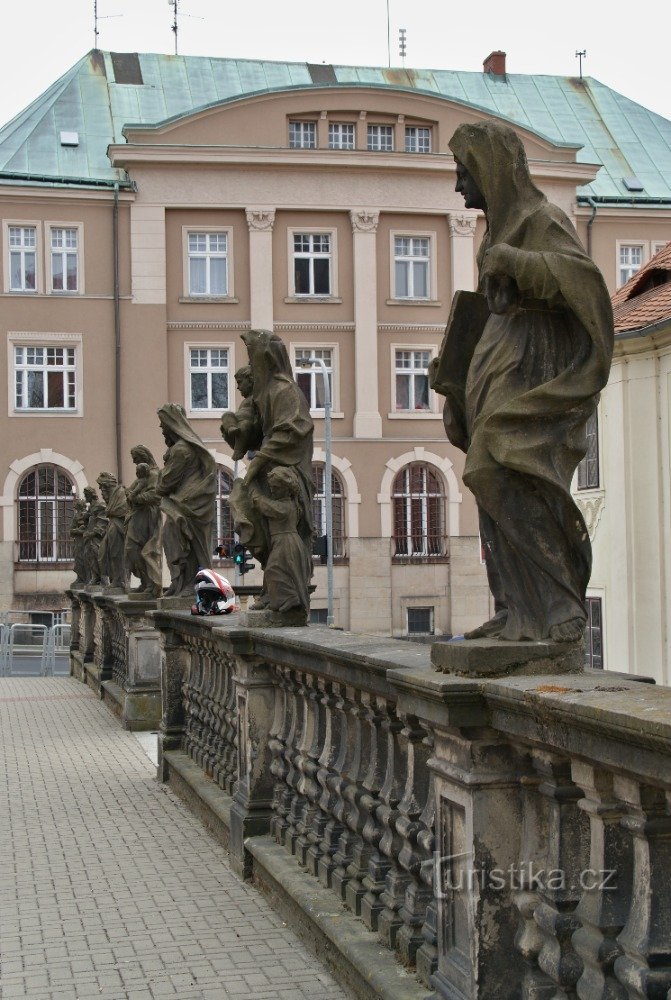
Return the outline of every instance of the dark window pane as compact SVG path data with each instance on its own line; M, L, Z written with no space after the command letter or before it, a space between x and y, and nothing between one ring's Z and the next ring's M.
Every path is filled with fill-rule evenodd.
M306 258L297 258L295 261L295 290L296 294L310 294L309 275L309 260Z
M64 388L63 375L61 372L47 371L48 408L62 408L64 405Z
M315 286L314 290L316 294L330 294L330 260L326 259L314 259L314 276Z
M207 386L207 374L204 372L195 373L191 372L191 405L193 409L201 408L208 409Z
M211 377L212 379L212 407L218 409L226 409L228 406L228 378L226 373L220 373L214 372Z

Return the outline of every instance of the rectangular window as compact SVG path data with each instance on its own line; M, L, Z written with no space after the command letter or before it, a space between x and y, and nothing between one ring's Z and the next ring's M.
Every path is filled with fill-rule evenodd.
M429 411L429 397L428 368L431 353L427 350L412 350L401 349L395 351L395 405L396 411Z
M393 151L394 147L394 128L390 125L367 125L367 149L374 151Z
M585 633L585 666L597 669L604 669L602 615L602 599L595 597L586 597L586 603L588 615Z
M190 410L226 410L229 405L229 352L227 348L190 348Z
M311 606L310 611L310 619L309 617L310 624L319 625L328 625L328 611L326 608L322 609L312 608Z
M77 292L79 287L78 272L78 228L70 228L52 227L51 232L51 289L55 292Z
M598 436L598 419L596 410L588 420L586 426L586 432L587 448L585 456L578 465L578 489L582 490L599 488L600 482Z
M296 295L331 295L331 234L294 234L294 291Z
M627 245L621 244L619 248L619 286L624 285L641 267L643 263L643 247L640 245Z
M224 297L228 295L228 235L224 232L188 232L188 241L189 295L194 296L209 296Z
M312 149L316 148L316 122L310 121L289 121L289 147L295 149Z
M76 359L75 348L35 346L15 346L14 351L15 375L15 406L17 410L74 410L76 406Z
M394 241L394 277L395 281L394 298L428 299L430 295L429 269L430 261L430 237L395 236Z
M334 149L344 149L353 150L355 147L355 128L354 124L346 123L329 123L329 148Z
M407 630L409 635L414 634L430 635L434 634L434 607L407 607Z
M311 410L324 409L324 379L321 367L300 368L300 361L321 358L326 365L331 400L333 404L333 350L329 348L296 348L295 352L296 372L295 377L298 385L304 393Z
M405 133L405 151L416 153L430 153L432 145L431 127L426 127L406 126Z
M37 292L37 229L33 226L9 226L9 256L10 290L22 292Z

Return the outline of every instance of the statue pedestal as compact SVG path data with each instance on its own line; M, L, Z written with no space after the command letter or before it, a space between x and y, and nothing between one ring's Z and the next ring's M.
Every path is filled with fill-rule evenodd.
M266 609L248 611L240 616L240 625L252 628L267 628L300 627L308 625L308 612L303 608L282 612L277 612Z
M532 675L581 673L584 668L584 648L583 641L568 643L556 643L551 641L531 642L512 642L494 639L477 639L473 640L453 640L433 644L431 648L431 663L436 671L467 677L489 678L516 675Z
M156 600L156 605L159 610L166 611L190 611L196 597L187 595L185 596L177 596L161 597Z

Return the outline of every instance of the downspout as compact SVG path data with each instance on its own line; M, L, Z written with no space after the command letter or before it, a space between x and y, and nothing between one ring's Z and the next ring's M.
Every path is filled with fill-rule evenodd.
M114 182L113 230L113 263L114 285L114 326L115 348L115 435L116 457L116 473L117 481L121 483L122 465L121 438L121 330L120 307L119 266L119 182Z
M590 258L592 258L592 227L596 217L597 211L597 205L593 198L588 197L587 202L590 206L592 210L591 216L587 223L587 253Z

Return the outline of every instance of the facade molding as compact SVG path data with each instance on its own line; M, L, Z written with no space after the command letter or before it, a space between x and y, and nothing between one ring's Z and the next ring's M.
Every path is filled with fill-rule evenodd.
M347 517L347 537L352 538L359 538L359 506L362 502L357 483L351 464L348 460L332 454L331 459L332 468L339 473L344 482L346 495ZM313 462L325 464L326 460L326 453L321 447L313 447Z
M73 460L49 448L43 448L39 451L15 460L10 464L8 474L5 479L3 494L0 498L0 505L3 509L3 538L5 542L16 542L16 523L15 510L17 485L22 476L34 466L47 463L59 466L74 478L79 497L88 483L82 465L79 461Z
M450 236L455 237L473 237L475 234L478 217L482 217L482 213L476 212L448 212L447 215Z
M590 541L594 540L595 534L605 506L605 495L604 490L587 496L580 495L574 496L574 500L584 519L589 535Z
M167 330L202 330L215 331L219 330L223 331L230 330L247 330L251 328L251 321L247 320L235 320L233 321L169 321L167 324Z
M392 332L414 332L443 333L445 329L445 323L431 324L405 323L378 323L378 330Z
M275 219L275 209L253 208L247 208L245 212L249 231L272 231Z
M459 482L450 458L440 456L417 445L413 450L391 459L386 464L386 469L383 475L377 501L380 506L381 538L392 538L392 493L393 483L397 473L405 466L414 462L420 462L432 465L442 474L446 487L446 497L448 505L448 528L450 537L460 535L460 505L462 501L462 495L459 488Z
M274 329L276 332L283 331L289 332L293 331L300 332L353 332L356 325L352 322L303 322L283 321L274 323Z
M364 209L350 210L350 216L353 232L372 233L376 233L379 221L380 212L376 210Z

